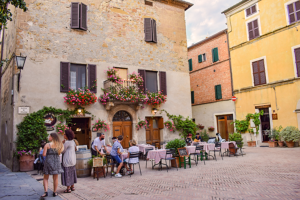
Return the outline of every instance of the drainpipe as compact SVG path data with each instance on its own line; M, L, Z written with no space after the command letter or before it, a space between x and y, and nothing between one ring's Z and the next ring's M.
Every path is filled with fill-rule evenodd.
M3 31L2 35L1 50L1 56L0 61L4 60L3 59L4 44L5 34L5 29L3 25L2 27L2 31ZM2 88L2 67L3 67L1 63L0 68L0 99L3 99L1 98ZM1 100L0 102L0 112L2 111ZM0 115L0 125L1 123L1 113Z
M233 81L232 72L231 61L231 57L229 44L228 31L226 31L227 39L228 52L229 58L230 71L231 79L231 84L232 96L234 96L233 87Z

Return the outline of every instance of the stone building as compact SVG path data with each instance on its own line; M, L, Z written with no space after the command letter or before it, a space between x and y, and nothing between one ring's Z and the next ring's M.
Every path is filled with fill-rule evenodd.
M146 89L150 88L156 92L165 88L164 93L167 93L167 102L161 105L159 109L164 109L173 114L180 114L187 117L192 115L190 103L190 79L188 70L185 11L194 4L179 0L157 0L153 1L137 0L124 1L120 0L83 0L77 4L66 0L26 0L28 11L24 13L21 9L14 12L14 21L10 22L8 30L5 35L6 46L4 59L12 57L13 53L27 56L25 66L21 73L16 69L14 61L10 62L2 78L1 140L1 162L17 171L17 161L13 162L12 155L16 147L14 143L18 131L16 127L23 119L26 113L31 113L39 110L46 106L64 109L76 109L76 107L67 104L63 101L68 88L91 87L92 82L97 80L98 88L93 90L98 97L103 93L101 89L108 83L105 71L108 67L119 69L120 76L126 79L127 74L140 71L148 81L144 82ZM127 102L111 102L105 106L98 102L83 108L92 114L74 117L71 121L77 124L72 127L80 144L90 146L91 141L96 137L97 132L92 131L92 125L97 119L105 120L111 128L106 134L106 143L110 142L113 135L123 134L127 141L132 138L141 143L154 143L158 145L162 142L179 137L178 133L170 133L163 125L163 121L168 120L165 114L159 112L155 113L152 106L147 105L143 108L138 104ZM137 131L135 127L139 120L149 119L151 128Z
M232 84L230 62L230 56L228 46L227 30L223 30L189 47L188 48L188 54L190 75L191 87L192 109L193 118L195 119L196 124L202 124L206 130L209 127L214 127L214 131L209 132L209 136L214 136L217 132L221 134L222 138L228 140L229 134L234 132L234 127L231 123L235 118L235 106L231 99L232 99Z

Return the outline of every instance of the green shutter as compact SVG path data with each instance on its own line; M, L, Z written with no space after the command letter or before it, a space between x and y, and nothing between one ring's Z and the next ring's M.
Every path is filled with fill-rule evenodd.
M201 63L202 61L202 54L198 55L198 62Z
M192 65L192 59L189 59L189 71L192 71L193 70Z
M194 104L194 91L191 91L191 103Z
M219 61L218 48L214 48L212 51L213 58L213 62L215 62Z
M221 85L215 85L215 96L216 100L222 99L222 94Z

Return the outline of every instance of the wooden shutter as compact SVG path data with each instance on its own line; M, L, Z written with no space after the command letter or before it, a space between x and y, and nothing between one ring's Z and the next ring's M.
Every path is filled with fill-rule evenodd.
M80 4L77 2L74 3L73 1L71 4L71 28L74 29L79 28L80 26L80 20L79 22L80 16L79 16L80 14Z
M254 84L255 86L259 85L266 84L266 75L265 71L264 60L260 60L260 61L253 62L252 64L253 72L253 76Z
M259 73L258 62L253 62L252 64L253 70L253 74L254 86L259 85L260 85Z
M60 65L60 92L68 92L69 90L69 83L70 79L69 81L70 67L70 63L68 62L61 62Z
M222 94L221 85L215 85L215 96L216 100L222 99Z
M293 3L288 5L289 18L290 24L295 22L296 21L294 11L294 7Z
M250 22L248 24L248 32L249 40L252 40L254 37L253 24L254 23Z
M96 84L97 78L97 76L96 65L89 64L88 67L88 86L91 92L96 93L97 91L97 86L96 88L97 82Z
M191 91L191 103L194 104L194 91Z
M300 48L296 49L295 50L295 57L297 72L297 77L300 77Z
M188 63L189 61L189 71L192 71L193 70L192 65L192 59L189 59Z
M144 18L144 25L145 41L148 42L152 42L153 38L152 35L153 37L152 28L152 22L151 18Z
M198 55L198 62L201 63L202 61L202 54Z
M167 95L167 83L166 72L161 71L159 72L160 88L160 92L161 90L163 94L166 95Z
M163 129L164 127L164 122L163 117L159 117L161 118L158 118L158 127L159 129Z
M256 12L256 5L255 5L251 7L251 14L252 14Z
M248 30L249 40L251 40L260 36L259 32L258 21L257 19L253 21L248 23Z
M246 15L247 17L251 15L251 8L248 8L246 11Z
M143 79L143 85L138 87L140 88L139 89L145 93L146 83L146 70L143 70L139 69L138 72Z
M259 37L259 33L258 20L257 19L253 21L254 36L254 38L255 38Z
M259 62L258 60L260 75L259 73L260 77L260 84L266 84L266 76L265 71L264 60L260 60Z
M214 48L212 51L213 57L213 62L215 62L219 61L218 48Z
M157 35L156 22L153 18L152 20L152 26L153 38L153 42L157 43Z
M80 11L80 29L85 30L87 30L87 5L86 5L82 3L81 2Z

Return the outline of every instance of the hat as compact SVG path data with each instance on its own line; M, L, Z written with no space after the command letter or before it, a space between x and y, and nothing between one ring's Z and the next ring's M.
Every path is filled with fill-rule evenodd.
M191 132L190 134L189 132L188 136L192 136Z

